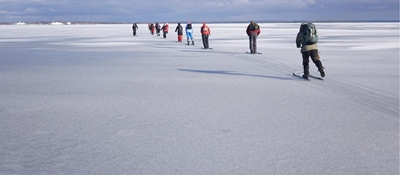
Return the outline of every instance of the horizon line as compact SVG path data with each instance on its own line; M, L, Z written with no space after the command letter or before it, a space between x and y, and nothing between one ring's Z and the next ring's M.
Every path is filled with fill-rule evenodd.
M102 21L71 21L59 20L49 21L45 20L43 21L27 22L23 21L13 22L1 22L0 20L0 25L13 24L20 22L23 22L27 24L49 24L55 22L67 23L84 24L133 24L131 23L144 24L154 23L156 22L142 21L137 22L129 21L120 22ZM400 22L400 20L260 20L255 22L260 23L295 23L312 22L316 23L327 22L331 23L352 22ZM241 21L210 21L206 23L247 23L250 21L239 20ZM179 21L175 20L173 21L161 21L157 23L184 23L188 21ZM191 23L202 23L205 21L191 21Z

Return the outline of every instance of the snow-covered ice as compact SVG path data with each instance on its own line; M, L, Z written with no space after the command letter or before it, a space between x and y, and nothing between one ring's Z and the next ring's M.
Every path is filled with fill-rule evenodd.
M0 174L215 174L399 174L399 23L316 23L319 34L319 51L326 73L325 81L313 79L306 81L293 76L291 72L302 71L301 55L295 44L295 39L300 23L261 23L261 34L258 39L258 50L262 55L245 54L248 49L248 39L245 33L246 23L240 24L211 24L210 50L201 50L200 24L194 24L195 47L176 42L175 24L170 24L168 39L161 39L150 35L145 24L139 24L138 37L132 37L131 25L84 25L52 26L48 25L0 26ZM311 63L310 71L318 75L315 65Z

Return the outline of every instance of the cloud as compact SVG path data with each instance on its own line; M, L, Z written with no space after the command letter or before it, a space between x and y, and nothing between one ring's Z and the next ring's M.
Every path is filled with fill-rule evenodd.
M336 20L332 18L339 18L340 14L345 14L349 16L341 16L339 20L356 18L363 19L376 19L377 15L381 20L390 19L398 19L399 4L398 0L360 0L356 1L342 0L233 0L165 0L161 1L157 0L52 0L0 0L0 21L19 21L25 18L38 21L49 20L86 21L87 20L116 22L133 21L178 21L195 20L218 21L247 20L250 18L257 20L297 20L300 18L311 20L315 19L326 20ZM370 14L364 12L366 11L370 12Z
M196 5L197 7L208 8L230 8L245 7L252 8L250 7L265 8L287 7L290 8L290 7L297 8L303 8L316 3L315 0L208 0L202 1L200 4L198 1L186 0L176 0L173 2L184 5L187 4L197 3Z

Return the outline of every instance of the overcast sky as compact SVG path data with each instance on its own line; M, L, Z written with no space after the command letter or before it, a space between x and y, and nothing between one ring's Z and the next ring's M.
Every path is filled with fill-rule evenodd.
M85 21L108 22L152 22L185 21L189 20L194 21L206 21L211 22L222 21L279 20L308 20L306 21L318 20L399 20L399 0L0 0L0 22L12 22L23 21L27 22L44 21Z

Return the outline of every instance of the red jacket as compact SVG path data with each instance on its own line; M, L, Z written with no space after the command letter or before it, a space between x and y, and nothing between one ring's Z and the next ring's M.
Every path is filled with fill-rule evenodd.
M166 28L167 33L169 29L169 27L168 23L165 24Z
M201 34L208 35L210 35L210 29L204 22L203 25L200 30Z

